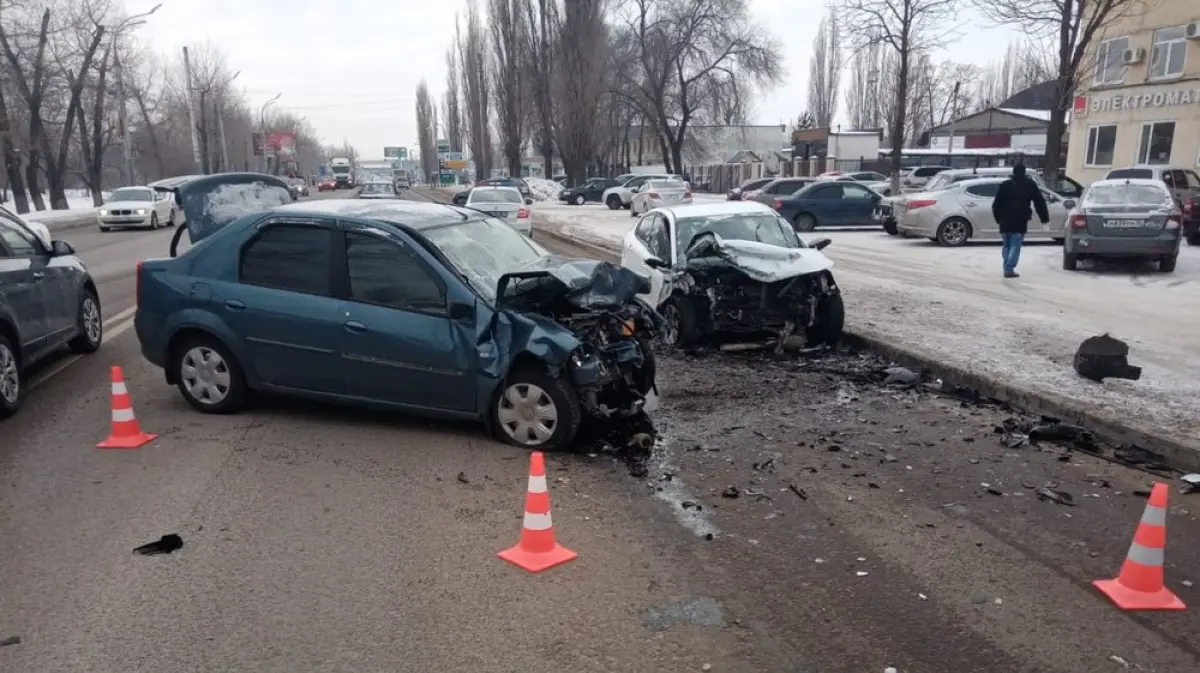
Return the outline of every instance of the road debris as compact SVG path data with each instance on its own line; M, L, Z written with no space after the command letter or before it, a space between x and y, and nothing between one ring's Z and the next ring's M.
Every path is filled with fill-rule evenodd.
M169 554L183 547L182 538L176 534L168 534L163 536L158 540L138 547L133 550L134 554L149 555Z
M788 489L790 490L803 500L808 500L808 495L805 490L793 484L789 484Z
M6 647L20 644L22 640L20 636L10 636L0 640L0 647Z
M730 485L725 488L722 492L722 497L729 498L737 498L740 496L740 492L738 488L734 486Z
M1106 334L1085 339L1078 348L1073 361L1074 368L1080 376L1096 382L1102 382L1107 378L1117 378L1138 381L1142 371L1140 367L1129 365L1127 359L1129 348L1126 343Z
M460 471L457 476L457 481L464 484L468 484L470 483L469 479L465 473L465 472Z
M1184 485L1183 493L1187 494L1194 493L1200 493L1200 474L1194 473L1182 475L1181 480Z
M1045 486L1036 491L1039 500L1048 500L1057 504L1069 506L1074 506L1073 497L1070 493Z

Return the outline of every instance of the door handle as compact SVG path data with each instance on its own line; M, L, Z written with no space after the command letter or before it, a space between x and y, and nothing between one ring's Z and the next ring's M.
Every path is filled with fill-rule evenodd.
M976 204L972 202L968 202L964 204L966 206L964 207L972 208L976 206Z
M368 331L367 325L357 321L348 321L344 323L345 329L350 332L358 334L364 333Z
M33 279L41 279L45 277L45 273L43 272L37 271L32 274Z
M245 310L246 306L242 301L238 300L227 300L223 303L227 308L233 311L241 311Z

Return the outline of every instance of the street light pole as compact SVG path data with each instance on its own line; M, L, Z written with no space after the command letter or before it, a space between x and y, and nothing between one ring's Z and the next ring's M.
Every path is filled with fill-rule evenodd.
M143 14L133 16L128 18L115 29L112 36L115 77L115 84L119 101L118 112L122 136L124 177L126 185L133 185L135 181L131 136L127 114L127 98L124 86L124 77L123 68L120 61L120 51L119 36L124 29L145 23L144 19L155 13L162 6L161 2Z
M281 92L264 103L260 109L260 133L263 138L262 173L268 173L268 163L266 143L266 126L265 115L267 108L276 102L282 96Z
M219 141L221 146L221 171L229 171L228 149L223 121L224 112L225 98L228 86L240 75L240 70L219 85L216 91L217 97L217 102L216 111Z

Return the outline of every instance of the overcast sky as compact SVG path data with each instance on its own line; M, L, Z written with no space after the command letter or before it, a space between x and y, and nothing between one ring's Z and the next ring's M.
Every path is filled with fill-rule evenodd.
M308 118L326 143L351 142L365 159L381 157L385 145L416 146L414 89L422 77L428 80L432 92L440 96L445 80L444 53L452 41L456 14L465 7L465 0L351 0L125 0L130 14L140 13L159 3L163 5L140 31L140 37L165 54L178 54L182 47L210 41L225 51L232 69L241 73L237 81L255 107L281 92L278 104ZM805 108L810 48L826 0L750 0L757 21L783 43L787 74L785 83L756 102L753 118L756 123L775 124L792 119ZM945 58L983 65L1000 58L1015 33L1008 29L976 25L968 27L969 37L948 48Z

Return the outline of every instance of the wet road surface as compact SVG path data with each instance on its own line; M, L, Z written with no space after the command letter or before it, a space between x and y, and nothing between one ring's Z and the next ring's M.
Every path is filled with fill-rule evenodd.
M1145 501L1133 493L1151 479L1147 474L1049 446L1007 449L992 430L1008 413L926 391L884 389L874 371L885 364L851 354L815 359L748 354L660 355L660 444L641 470L601 450L549 456L549 483L559 541L581 554L573 563L533 577L495 558L519 533L528 454L492 441L477 427L269 400L236 417L200 416L140 356L128 331L41 384L20 414L0 427L0 637L22 640L0 648L0 671L648 671L826 672L897 671L915 673L1125 670L1181 673L1200 669L1193 613L1131 616L1113 609L1087 582L1117 571ZM102 282L107 314L133 302L132 266L139 257L164 255L169 232L71 238ZM1195 602L1200 544L1199 497L1174 494L1168 524L1167 582L1185 602ZM101 452L93 447L108 432L107 366L124 365L137 418L160 439L136 451ZM167 556L135 557L131 549L167 533L182 535L184 549ZM1049 482L1074 495L1074 507L1038 500L1034 491Z

